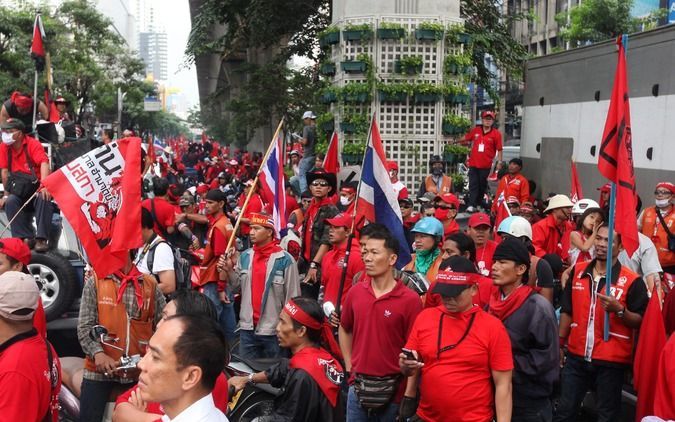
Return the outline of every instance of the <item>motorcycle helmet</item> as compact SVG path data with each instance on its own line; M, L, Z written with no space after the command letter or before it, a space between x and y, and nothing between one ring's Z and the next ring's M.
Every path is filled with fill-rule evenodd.
M525 218L518 216L510 216L503 220L499 225L497 230L498 234L507 234L519 238L525 236L531 241L532 239L532 229L531 225Z
M418 221L410 232L415 233L420 233L442 238L444 234L444 230L443 225L439 220L433 217L425 217Z
M578 216L584 213L585 210L589 208L600 208L599 204L595 201L591 199L580 199L573 205L572 210L572 216Z

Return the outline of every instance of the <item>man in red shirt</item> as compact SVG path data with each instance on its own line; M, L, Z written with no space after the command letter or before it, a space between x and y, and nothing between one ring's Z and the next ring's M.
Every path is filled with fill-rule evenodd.
M501 321L474 305L474 297L478 291L474 275L460 272L440 271L431 293L441 294L443 304L423 310L417 318L405 346L411 353L413 358L403 353L399 354L399 363L402 374L415 379L421 373L419 405L415 413L423 421L448 421L481 422L490 421L505 422L511 420L512 402L511 383L514 366L509 336ZM403 414L402 417L411 417L413 414ZM407 395L404 401L410 401Z
M8 118L0 127L2 134L2 145L0 149L0 164L2 184L5 188L4 195L0 200L0 209L4 207L6 211L8 220L12 220L11 227L12 237L17 237L31 242L35 237L35 250L41 252L47 251L49 247L47 240L49 236L53 211L50 194L43 188L32 202L20 211L24 204L39 187L39 182L48 176L51 172L48 158L40 142L24 133L25 126L23 122L16 118ZM19 183L8 183L12 180L22 183L25 187L32 186L33 188L19 190ZM33 230L32 221L32 211L35 214L37 233ZM29 184L27 178L32 177L35 184Z
M390 401L378 410L377 420L387 421L394 420L398 412L397 404L402 397L405 387L405 382L400 382L398 359L399 352L404 345L414 322L422 307L419 296L394 277L393 269L397 259L399 244L387 230L372 232L365 245L364 261L367 278L364 282L355 285L348 293L340 316L339 341L345 364L346 371L351 373L347 407L347 421L371 421L369 409L364 408L359 399L362 376L377 377L389 381L391 386L388 390Z
M541 257L547 254L556 254L564 260L567 258L568 252L563 250L562 243L565 236L570 236L570 225L568 224L572 210L573 204L566 195L555 195L549 201L549 205L543 212L549 215L532 226L533 235L532 242L534 247L536 256Z
M475 263L480 273L484 276L489 276L492 268L494 251L498 243L490 239L491 225L490 219L488 215L484 213L476 213L469 218L468 223L467 234L473 239L476 250Z
M0 412L3 420L14 421L39 422L49 420L56 422L58 418L58 397L61 386L61 369L56 353L49 343L39 335L33 325L33 317L38 304L39 292L33 276L15 271L8 271L0 276L0 337L3 341L0 345Z
M364 269L364 264L360 254L360 249L357 239L352 239L351 245L347 245L353 220L351 215L344 213L333 218L325 219L326 223L329 227L329 240L331 244L331 248L324 256L322 262L322 274L321 281L323 298L319 302L330 302L336 305L339 293L339 285L344 271L344 264L347 247L349 247L350 255L343 286L341 300L341 304L344 304L347 293L352 285L351 281L356 274Z
M503 191L505 199L507 199L512 196L517 198L519 205L529 200L529 181L521 174L522 166L522 160L519 158L514 158L510 160L508 167L508 173L500 179L494 198L492 206L492 212L495 216L497 213L498 199Z
M156 177L152 179L154 198L142 200L142 207L151 212L155 225L155 232L169 241L171 236L175 231L175 227L176 207L168 201L169 185L168 179Z
M502 153L502 137L500 132L492 127L494 122L495 114L493 111L483 111L481 115L482 124L472 129L464 138L465 143L472 142L471 151L468 159L469 169L469 202L467 212L474 212L477 206L481 205L483 201L483 197L487 189L487 181L496 153L497 157L497 170L501 169Z

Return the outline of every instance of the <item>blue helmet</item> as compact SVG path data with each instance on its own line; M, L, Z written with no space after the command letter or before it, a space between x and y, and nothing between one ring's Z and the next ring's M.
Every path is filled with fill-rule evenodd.
M497 229L497 233L503 233L508 234L517 238L525 236L530 240L532 240L532 229L531 225L525 218L518 216L511 216L504 219L499 225Z
M437 219L433 217L424 217L416 223L411 232L414 233L420 233L438 237L443 237L444 231L443 224Z

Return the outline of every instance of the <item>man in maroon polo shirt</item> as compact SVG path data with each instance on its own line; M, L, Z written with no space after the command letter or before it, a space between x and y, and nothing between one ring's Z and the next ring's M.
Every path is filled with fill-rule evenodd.
M365 245L364 262L367 277L364 282L354 285L348 292L341 314L341 324L339 330L340 347L344 358L346 371L351 373L347 407L347 421L393 421L398 413L398 405L403 395L405 384L399 375L398 356L404 346L415 319L422 309L419 296L394 277L392 270L397 259L398 244L389 231L383 230L372 232ZM365 378L377 377L384 382L391 381L390 398L389 402L378 408L372 407L360 387Z

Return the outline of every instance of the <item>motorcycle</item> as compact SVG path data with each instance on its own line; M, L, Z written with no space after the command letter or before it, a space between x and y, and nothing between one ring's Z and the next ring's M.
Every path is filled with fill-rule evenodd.
M81 375L84 365L84 360L79 358L63 358L62 363L62 384L59 396L59 402L60 406L59 417L59 422L74 422L80 420L79 385L74 385L81 381ZM137 366L141 359L139 354L128 356L124 349L112 344L118 342L120 338L115 338L109 335L108 329L101 325L95 325L91 330L89 334L90 338L104 345L123 352L123 353L113 374L121 378L132 378L136 376L138 371ZM104 415L104 420L109 421L112 417L112 411L114 407L109 404Z
M249 384L244 388L235 394L233 386L230 388L229 395L228 413L227 416L230 421L239 422L249 422L257 417L272 415L274 408L274 400L281 395L284 390L275 388L268 384ZM279 362L280 358L249 360L232 353L232 358L227 366L225 371L228 378L235 376L247 376L250 374L263 371L275 364Z

